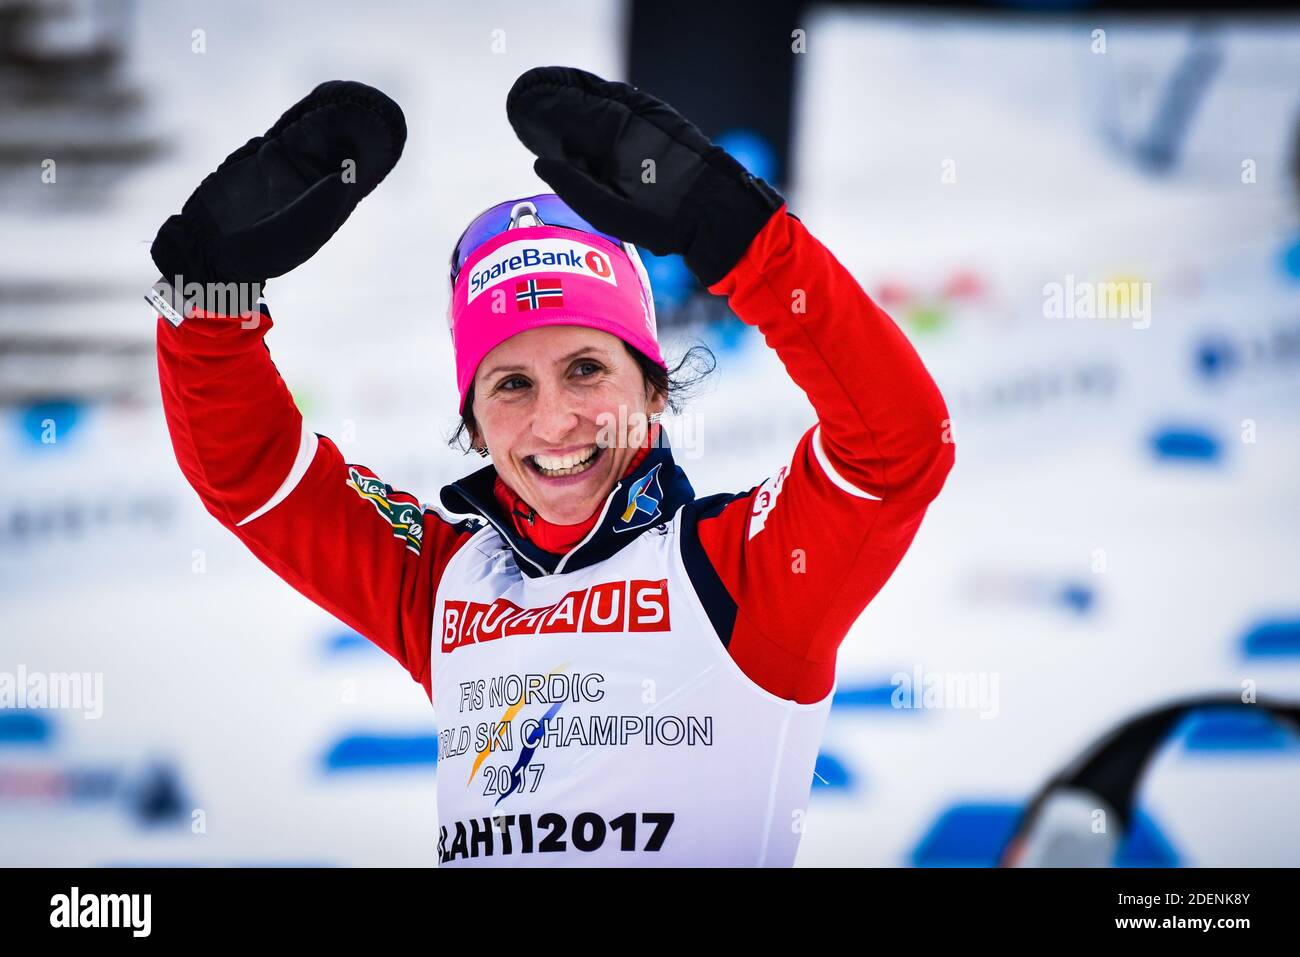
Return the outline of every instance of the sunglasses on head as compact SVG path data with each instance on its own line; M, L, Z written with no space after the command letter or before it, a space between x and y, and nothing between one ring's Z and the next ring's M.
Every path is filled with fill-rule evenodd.
M541 194L530 197L503 202L490 207L475 217L455 244L450 259L450 281L453 287L468 258L485 242L513 228L533 226L555 226L573 229L600 237L625 250L629 247L617 238L595 228L554 194Z

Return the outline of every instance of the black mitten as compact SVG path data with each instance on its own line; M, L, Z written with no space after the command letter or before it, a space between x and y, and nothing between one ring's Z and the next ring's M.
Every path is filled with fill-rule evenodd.
M178 214L166 219L151 247L152 258L166 281L185 285L218 283L264 284L266 279L284 274L311 257L338 229L361 200L382 181L400 158L406 135L405 119L399 106L379 90L353 81L329 81L319 85L306 97L288 110L266 134L248 141L202 181Z
M725 276L743 256L750 243L784 201L764 180L756 178L668 104L625 83L608 81L574 68L550 66L531 69L518 77L507 98L507 115L520 140L538 157L533 167L561 198L597 228L660 254L680 253L699 280L708 287Z

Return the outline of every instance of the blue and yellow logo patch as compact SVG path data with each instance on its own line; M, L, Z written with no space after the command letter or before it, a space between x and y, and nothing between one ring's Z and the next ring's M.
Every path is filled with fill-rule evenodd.
M637 480L629 487L625 507L614 527L614 531L626 531L643 527L655 521L660 515L660 505L664 496L658 478L661 464L656 464L646 475ZM637 521L637 516L644 516L643 520Z

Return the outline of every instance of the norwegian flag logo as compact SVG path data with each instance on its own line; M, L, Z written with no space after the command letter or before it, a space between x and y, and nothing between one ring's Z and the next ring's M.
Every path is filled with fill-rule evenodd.
M563 294L560 279L530 279L530 280L517 282L515 286L517 304L519 311L530 311L541 308L558 308L563 306Z

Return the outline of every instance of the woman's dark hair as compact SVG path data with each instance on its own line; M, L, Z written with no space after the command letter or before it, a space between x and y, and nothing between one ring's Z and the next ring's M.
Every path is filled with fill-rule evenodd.
M702 343L691 345L671 369L666 370L628 343L623 342L624 347L641 369L645 383L656 393L665 395L668 410L677 414L688 399L693 396L704 379L715 370L717 362L712 350ZM477 426L473 413L474 387L472 382L467 393L462 418L449 440L448 444L466 453L470 452L472 443L470 439Z

